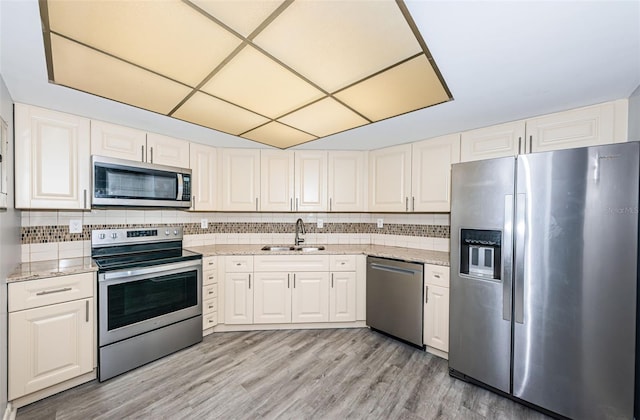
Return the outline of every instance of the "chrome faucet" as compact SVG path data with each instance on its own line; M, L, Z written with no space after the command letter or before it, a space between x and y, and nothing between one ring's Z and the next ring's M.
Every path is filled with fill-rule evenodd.
M301 218L298 218L295 225L295 245L297 246L304 242L304 238L300 238L300 234L304 235L305 234L306 234L304 223Z

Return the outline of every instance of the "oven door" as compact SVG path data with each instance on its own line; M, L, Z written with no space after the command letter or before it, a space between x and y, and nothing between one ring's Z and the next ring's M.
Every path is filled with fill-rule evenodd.
M116 270L98 274L99 300L99 345L103 346L202 314L201 296L202 284L202 268L201 259L175 263L144 267L138 269Z

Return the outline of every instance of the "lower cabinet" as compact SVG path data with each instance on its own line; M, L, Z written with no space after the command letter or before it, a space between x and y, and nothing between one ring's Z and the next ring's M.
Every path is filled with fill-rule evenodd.
M253 256L228 256L223 259L225 259L224 276L224 299L225 303L224 312L226 324L253 324L254 299L253 278Z
M297 323L324 322L329 322L329 272L299 272L292 274L294 278L292 296L292 322Z
M79 274L12 283L8 287L9 310L8 341L8 401L13 400L64 382L92 371L94 367L95 338L94 327L94 285L96 281L94 273Z
M449 343L449 267L438 266L425 264L425 289L424 330L423 337L427 350L432 349L438 350L444 353L448 353ZM439 354L443 356L447 355Z

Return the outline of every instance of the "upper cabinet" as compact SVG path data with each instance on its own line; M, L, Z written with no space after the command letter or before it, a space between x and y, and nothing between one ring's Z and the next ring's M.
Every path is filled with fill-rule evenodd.
M328 154L328 189L329 211L342 212L366 211L367 173L367 152L357 151L330 151Z
M191 210L198 211L212 211L217 210L217 169L218 165L217 158L217 149L213 147L195 143L192 143L190 147L190 156L189 160L192 173L192 205Z
M220 201L220 209L224 211L259 211L260 187L260 149L219 149L220 169L219 175L221 196Z
M460 161L460 134L452 134L412 144L412 189L411 210L417 212L450 212L451 173L451 165Z
M15 172L20 175L15 177L15 208L54 209L90 209L90 123L88 119L22 104L15 104Z
M407 144L376 150L369 152L369 210L384 212L404 212L409 210L409 198L411 191L411 144Z
M121 126L98 121L91 121L91 154L131 160L185 168L189 168L189 141L182 140Z
M295 151L295 211L327 211L327 161L328 155L326 151Z
M597 105L560 112L526 120L483 128L462 133L461 148L461 161L469 161L528 153L597 145L625 141L627 136L627 126L628 100L618 100Z
M260 180L260 211L282 211L286 212L294 210L294 152L277 150L260 150L260 169L261 173Z

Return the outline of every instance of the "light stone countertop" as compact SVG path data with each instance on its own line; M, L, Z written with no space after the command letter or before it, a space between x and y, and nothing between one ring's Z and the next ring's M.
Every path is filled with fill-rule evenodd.
M74 258L55 260L40 261L28 263L21 263L16 268L7 278L7 283L44 278L91 272L95 272L99 269L93 262L92 257L81 257L79 258Z
M444 266L449 266L449 253L438 251L424 250L412 248L397 247L377 245L358 245L324 244L320 245L304 244L304 246L324 246L326 249L322 251L311 251L305 254L324 255L337 255L360 254L371 256L396 259L414 262ZM185 247L194 252L200 253L205 257L211 256L240 255L300 255L303 251L262 251L261 248L265 245L257 244L236 244L232 245L214 245Z

